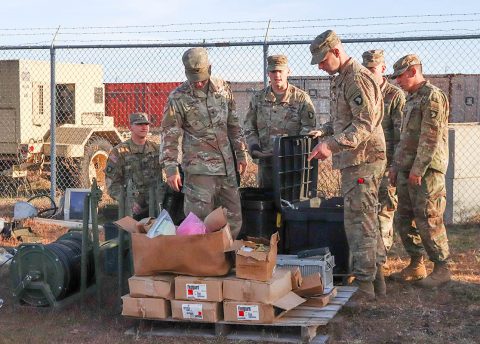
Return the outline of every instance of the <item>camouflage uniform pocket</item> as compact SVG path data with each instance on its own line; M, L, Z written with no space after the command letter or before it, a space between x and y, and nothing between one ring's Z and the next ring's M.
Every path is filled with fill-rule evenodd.
M182 189L182 191L190 202L196 202L209 203L212 201L212 197L211 193L207 190L200 187L196 185L193 185L185 184Z
M376 212L378 205L375 186L373 182L372 177L367 177L363 178L359 178L344 185L341 187L344 187L344 204L346 208L350 208L352 211L365 213L370 212Z

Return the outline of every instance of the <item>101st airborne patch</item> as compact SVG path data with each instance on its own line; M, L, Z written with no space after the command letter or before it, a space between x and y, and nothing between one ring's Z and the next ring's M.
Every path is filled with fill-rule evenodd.
M363 103L363 99L362 99L361 95L360 95L356 97L352 100L359 106Z

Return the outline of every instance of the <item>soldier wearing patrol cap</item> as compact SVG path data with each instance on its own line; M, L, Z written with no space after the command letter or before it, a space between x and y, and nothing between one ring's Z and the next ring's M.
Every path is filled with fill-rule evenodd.
M273 146L273 137L286 135L291 136L308 134L315 126L316 122L314 106L308 94L302 90L288 83L287 79L290 74L287 57L283 55L272 55L267 58L268 64L267 68L270 84L267 88L255 93L251 99L244 123L245 134L251 157L259 159L258 183L260 187L271 188L273 183L272 178L272 163L271 158Z
M353 273L359 292L355 297L363 301L373 300L377 294L381 295L385 289L384 285L378 290L379 283L374 283L380 256L376 253L381 244L381 239L378 227L378 189L386 163L385 140L381 124L383 117L383 99L380 88L370 72L363 66L347 55L339 38L333 31L328 30L315 38L310 46L312 57L311 64L317 64L319 69L326 71L330 75L338 74L334 79L334 92L336 103L333 107L332 120L322 126L312 134L324 138L312 151L309 158L326 159L333 155L333 167L341 170L341 182L344 201L344 226L353 260Z
M396 80L399 86L408 93L400 141L396 149L389 174L390 182L397 187L399 202L395 222L405 248L411 259L410 264L400 272L393 274L392 278L407 281L416 281L422 287L436 287L451 280L451 274L448 267L449 259L449 248L446 230L443 220L443 215L446 205L445 175L448 162L448 130L449 102L444 92L425 79L422 72L422 64L417 55L409 54L399 59L394 65L394 72L391 77ZM427 278L424 260L425 251L434 265L433 271Z
M146 113L132 113L129 117L129 121L131 134L131 138L113 148L109 155L105 171L106 177L107 191L110 197L119 201L122 194L126 197L126 187L130 184L133 199L128 200L127 204L132 207L126 211L131 212L132 216L138 220L148 216L149 204L149 188L154 186L156 195L160 194L162 186L162 173L159 161L159 145L147 139L151 124L149 117Z
M391 84L384 75L386 68L383 50L369 50L362 54L363 64L373 75L375 79L380 86L384 101L384 116L382 122L382 127L384 132L386 144L387 166L380 185L379 194L380 209L378 216L380 232L383 240L384 247L379 247L379 254L385 253L381 258L382 263L386 262L386 254L390 249L393 243L393 237L394 229L393 224L395 211L398 203L396 188L390 185L388 177L388 170L391 165L395 148L399 141L405 103L405 93L399 88ZM380 264L377 268L377 274L383 275L383 264ZM376 281L380 280L377 277Z
M183 54L182 61L185 67L185 73L188 80L171 92L165 109L161 126L162 143L160 157L166 172L168 185L175 191L182 190L185 196L184 209L186 214L192 212L202 219L217 207L222 206L226 208L228 220L234 237L238 235L242 224L241 206L236 175L237 169L242 175L246 168L246 144L236 111L233 96L229 86L224 80L211 76L211 68L206 48L190 48ZM186 178L182 184L178 167L180 162Z

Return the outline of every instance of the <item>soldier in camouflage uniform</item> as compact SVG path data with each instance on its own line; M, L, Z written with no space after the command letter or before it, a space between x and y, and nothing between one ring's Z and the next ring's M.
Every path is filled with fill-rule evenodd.
M162 139L160 158L166 172L168 186L177 191L182 190L185 196L184 209L186 214L192 212L202 219L218 206L226 207L228 220L234 237L238 236L242 221L241 206L236 175L237 170L242 174L246 168L246 145L235 107L235 102L229 86L225 81L211 76L211 69L206 48L193 48L186 51L182 58L188 80L174 90L169 96L167 105L165 109L161 127ZM179 161L185 174L185 180L183 186L178 169Z
M258 183L260 187L269 188L273 186L272 178L273 174L271 156L273 148L272 143L275 136L286 136L307 135L315 126L316 122L314 106L308 94L302 90L288 83L287 78L290 74L287 57L283 55L274 55L267 58L267 67L270 85L266 88L254 94L250 102L249 108L244 123L245 134L251 157L259 159Z
M129 116L131 134L131 138L113 148L109 155L105 172L106 176L107 191L110 197L119 201L123 192L123 197L127 198L127 193L131 192L130 199L124 199L126 207L130 208L125 210L126 215L130 213L137 220L148 216L149 204L149 188L154 186L157 195L162 186L162 174L159 162L159 145L151 141L147 140L150 122L146 113L134 113Z
M386 164L385 140L381 124L383 117L383 99L380 88L367 69L347 55L339 38L333 31L328 30L315 38L309 47L312 54L312 64L317 64L319 69L326 71L330 75L338 74L334 79L334 93L336 101L331 121L321 126L315 134L320 137L327 136L312 151L309 158L326 159L333 154L333 167L341 170L342 191L344 199L344 225L349 245L353 258L353 268L354 282L359 288L358 297L362 300L371 300L375 298L376 291L373 282L376 277L378 259L377 248L381 239L378 229L378 189Z
M385 255L380 259L384 264L386 261L386 254L390 249L393 243L394 225L394 216L398 201L395 187L390 184L388 177L388 170L392 163L394 151L400 139L400 134L403 115L403 109L405 105L405 94L401 89L393 85L383 76L386 69L383 50L370 50L362 53L363 65L373 73L375 79L380 86L384 100L384 117L382 123L386 144L387 166L380 185L379 194L380 209L378 216L380 232L383 240L384 248L379 247L379 253L385 252ZM383 265L379 265L377 269L383 269Z
M399 205L396 217L396 227L399 232L406 250L411 258L410 264L400 272L392 275L393 278L408 281L420 280L418 284L425 287L435 287L447 282L452 278L448 267L449 249L446 230L443 220L443 216L446 205L445 175L448 163L448 127L449 105L448 100L443 91L429 83L423 76L421 62L418 56L411 54L403 57L396 62L392 76L403 90L408 92L404 121L402 125L401 140L397 147L389 176L391 183L397 185ZM434 263L434 271L426 278L424 260L424 251Z

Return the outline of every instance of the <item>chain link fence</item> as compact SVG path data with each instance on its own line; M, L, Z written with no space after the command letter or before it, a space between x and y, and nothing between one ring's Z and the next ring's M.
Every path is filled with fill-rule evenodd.
M128 138L128 114L138 111L145 112L152 116L152 139L159 140L158 131L168 93L185 80L181 55L194 44L170 44L150 45L135 45L0 47L0 197L23 198L43 192L59 195L68 187L88 187L94 176L102 186L105 182L103 171L110 148ZM480 138L479 114L480 74L480 36L447 36L380 39L344 39L347 53L359 61L364 50L384 49L388 73L392 73L392 64L404 54L415 53L421 57L428 78L447 93L450 100L450 166L447 174L448 208L446 214L448 223L480 222L480 207L474 194L480 194L480 173L476 167L480 157L472 143ZM251 95L266 84L265 64L266 56L274 54L288 55L291 71L290 82L308 92L316 107L318 124L328 120L330 111L331 78L310 64L309 41L278 41L270 42L207 43L203 45L208 49L213 73L230 82L237 104L237 110L242 121L246 113ZM319 195L329 197L340 194L339 173L331 169L331 160L319 165ZM255 182L254 169L242 181L243 185L251 185Z

